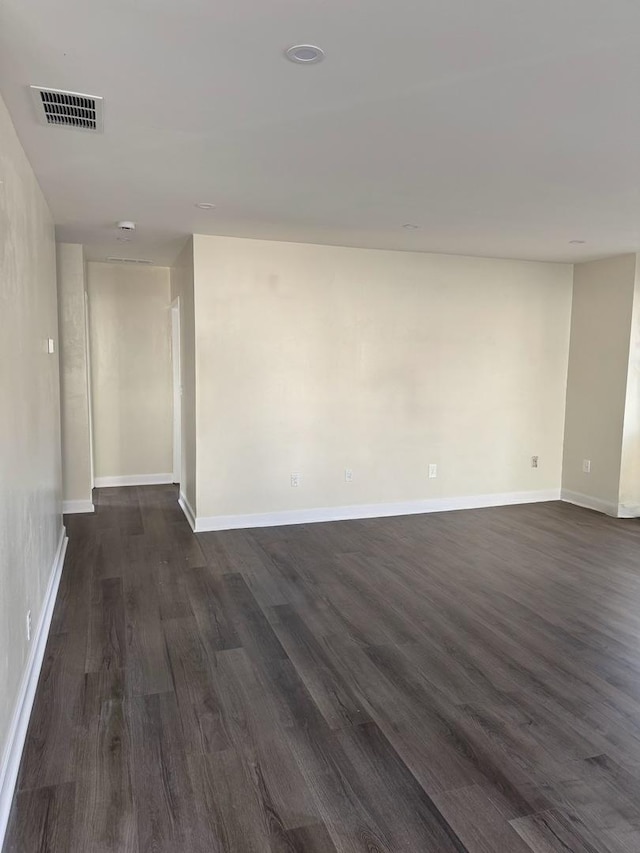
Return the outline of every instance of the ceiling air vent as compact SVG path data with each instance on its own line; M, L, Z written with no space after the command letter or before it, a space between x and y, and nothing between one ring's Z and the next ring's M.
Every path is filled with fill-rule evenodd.
M103 132L103 101L101 97L53 89L31 86L31 90L39 120L41 124L66 127L94 132Z

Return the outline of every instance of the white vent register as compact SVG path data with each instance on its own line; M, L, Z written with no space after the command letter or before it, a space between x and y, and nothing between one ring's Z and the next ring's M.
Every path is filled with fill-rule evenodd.
M32 86L30 87L38 118L41 124L65 127L93 132L103 132L103 98L101 97L60 90Z

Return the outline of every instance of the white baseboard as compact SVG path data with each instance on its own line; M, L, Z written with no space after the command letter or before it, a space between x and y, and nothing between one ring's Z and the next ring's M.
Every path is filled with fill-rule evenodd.
M91 500L73 500L71 501L63 501L63 514L93 513L95 511L95 507Z
M618 517L619 513L618 504L605 501L591 496L565 489L561 489L561 500L585 508L595 510L610 516Z
M635 519L640 518L640 506L636 505L620 504L619 503L617 517L624 519Z
M95 487L99 488L129 486L137 486L152 485L171 484L174 482L172 473L162 473L158 474L144 474L115 476L95 477Z
M195 533L196 525L195 514L188 500L184 494L180 492L178 503L182 510L189 524Z
M0 849L2 849L8 821L29 721L43 660L66 551L68 540L63 526L42 607L38 624L33 635L29 655L24 672L8 734L7 742L0 767Z
M397 516L489 507L560 500L560 489L493 494L437 499L431 499L403 502L318 508L238 515L229 515L195 518L194 532L218 531L231 529L276 526L345 520Z

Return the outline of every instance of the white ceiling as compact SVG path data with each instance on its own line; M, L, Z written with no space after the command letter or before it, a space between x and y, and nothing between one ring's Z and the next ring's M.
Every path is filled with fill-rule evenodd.
M640 250L640 3L636 0L205 0L56 0L2 0L0 7L0 88L54 214L60 239L85 243L90 257L131 256L169 264L190 232L374 247L566 261ZM39 126L29 95L30 83L105 97L104 135ZM325 62L307 68L283 59L283 48L302 41L318 44L327 52ZM133 218L139 226L131 243L117 243L114 222ZM200 201L217 203L216 211L204 212L193 206ZM419 231L402 229L404 223L420 224Z

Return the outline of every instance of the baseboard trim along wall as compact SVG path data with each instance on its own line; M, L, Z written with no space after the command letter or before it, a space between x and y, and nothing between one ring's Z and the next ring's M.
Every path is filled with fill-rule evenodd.
M390 503L317 508L241 515L228 515L208 517L198 517L192 522L193 513L189 513L181 503L183 510L195 532L219 531L233 529L277 526L345 520L397 516L510 505L560 500L560 489L536 491L505 493Z
M195 518L195 514L188 500L185 495L181 491L179 498L178 503L182 510L191 528L195 531L196 523Z
M63 501L63 514L93 513L95 511L95 507L91 500L74 500L72 501Z
M620 504L619 503L618 508L617 517L623 519L636 519L640 517L640 506L636 505Z
M173 473L162 473L158 474L147 474L129 475L98 477L95 478L95 487L99 488L129 486L137 486L152 485L171 484L174 482L173 477Z
M43 660L68 542L65 530L63 526L51 571L48 585L42 605L39 621L33 636L29 653L9 731L7 743L0 767L0 849L2 849L19 769L20 762L26 738L27 730Z
M561 500L585 508L595 510L610 516L619 517L619 508L617 503L612 503L587 495L569 490L561 489Z

